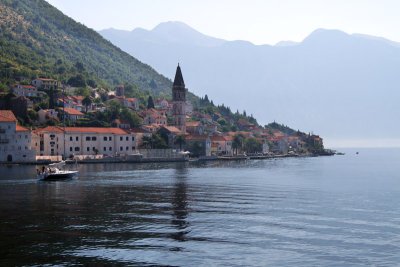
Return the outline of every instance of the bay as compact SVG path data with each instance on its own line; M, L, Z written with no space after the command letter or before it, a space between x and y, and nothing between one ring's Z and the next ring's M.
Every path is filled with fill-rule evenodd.
M80 175L78 179L54 182L35 181L35 166L0 166L0 266L16 265L33 266L53 265L64 266L92 264L155 266L352 266L392 266L400 263L400 176L399 171L400 149L346 149L344 156L237 161L214 161L198 163L122 164L91 164L79 166Z

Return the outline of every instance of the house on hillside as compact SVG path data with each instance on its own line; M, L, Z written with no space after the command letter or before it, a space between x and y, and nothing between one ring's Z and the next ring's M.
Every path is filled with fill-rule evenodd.
M130 128L130 123L127 121L126 121L119 119L114 119L111 123L112 127L118 127L116 128L126 129Z
M73 108L65 108L65 113L63 108L60 109L64 112L62 114L66 113L65 114L66 118L67 119L71 121L77 121L77 120L85 117L85 115L81 112Z
M58 112L53 109L42 109L38 111L38 120L41 124L42 123L46 122L47 119L53 119L57 121L59 121L58 114Z
M47 90L52 88L57 89L59 84L57 80L51 79L42 78L38 78L33 80L32 80L31 84L37 88L38 89L43 89Z
M204 132L204 126L201 121L187 121L186 124L186 129L190 134L197 135L202 135Z
M11 89L15 95L20 96L30 97L34 97L38 96L37 89L36 87L29 85L24 85L16 84L11 86Z

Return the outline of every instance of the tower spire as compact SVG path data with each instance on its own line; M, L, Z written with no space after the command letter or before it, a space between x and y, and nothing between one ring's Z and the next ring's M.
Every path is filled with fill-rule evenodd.
M174 124L178 129L180 129L183 134L187 133L186 132L186 115L185 111L186 99L186 93L185 86L182 74L181 69L178 62L178 64L172 89L173 105L173 109L172 113Z
M174 88L177 87L181 87L185 88L185 86L182 74L181 69L179 65L179 62L176 70L176 72L174 82L173 84Z

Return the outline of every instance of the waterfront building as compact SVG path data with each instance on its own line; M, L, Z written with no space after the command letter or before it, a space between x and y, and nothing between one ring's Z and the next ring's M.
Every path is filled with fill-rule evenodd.
M233 154L232 143L232 139L234 139L230 136L211 136L211 145L213 145L215 146L217 155L223 155L232 156Z
M187 135L186 138L185 150L190 150L190 148L194 142L196 142L200 144L201 150L200 156L211 156L211 140L209 136L207 135Z
M186 91L184 82L180 66L178 64L174 81L172 90L173 102L173 108L172 113L173 121L173 125L181 131L181 133L186 134L186 114L185 110L186 104Z
M15 116L11 110L0 110L0 162L31 162L35 161L35 151L31 149L31 132L27 129L17 124L17 120Z
M82 127L65 127L65 148L66 156L69 157L73 155L96 155L100 154L105 155L135 154L139 140L137 140L138 132L126 130L119 128ZM36 132L40 138L39 145L35 146L37 156L38 155L45 156L64 155L64 130L62 127L52 126L48 126L48 127L41 129Z

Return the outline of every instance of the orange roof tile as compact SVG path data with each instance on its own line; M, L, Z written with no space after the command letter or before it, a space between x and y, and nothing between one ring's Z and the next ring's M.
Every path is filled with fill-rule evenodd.
M224 137L222 136L211 136L210 139L211 137L211 141L216 142L222 141L226 141Z
M65 108L65 113L69 114L70 115L84 115L84 114L77 110L73 108ZM63 108L60 109L63 110Z
M186 140L205 140L209 137L206 135L188 135L187 137L186 135Z
M200 125L202 123L199 121L189 121L187 122L186 123L186 127L196 127Z
M16 131L30 131L28 129L22 126L18 125L16 125Z
M0 122L12 122L17 121L17 120L15 116L11 110L0 110Z

